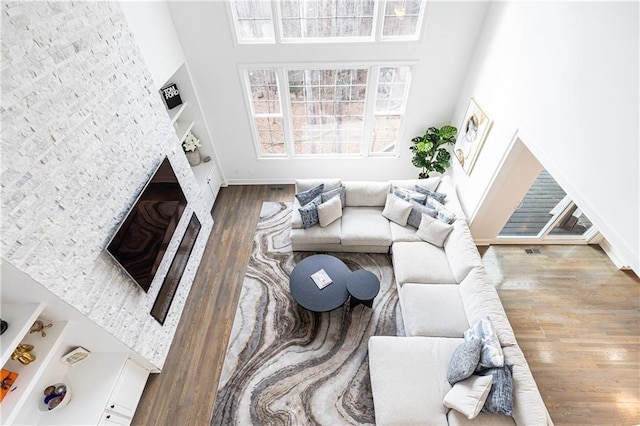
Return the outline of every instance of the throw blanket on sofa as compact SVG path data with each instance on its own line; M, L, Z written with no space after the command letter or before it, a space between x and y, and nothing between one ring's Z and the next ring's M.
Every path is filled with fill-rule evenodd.
M251 256L244 281L220 380L212 420L213 425L242 424L369 424L375 422L368 366L367 345L370 335L404 335L390 254L335 253L351 270L364 269L374 272L381 282L381 288L372 309L359 305L351 309L348 302L344 306L329 313L312 313L298 306L290 295L288 278L295 264L313 253L292 253L289 238L291 215L291 203L266 202L263 206L255 237Z

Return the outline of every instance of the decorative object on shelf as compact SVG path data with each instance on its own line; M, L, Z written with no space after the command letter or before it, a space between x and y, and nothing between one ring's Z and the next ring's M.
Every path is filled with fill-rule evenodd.
M88 357L89 357L90 353L86 348L78 347L63 356L60 360L63 363L70 366L82 361Z
M46 337L46 332L45 334L44 328L49 328L53 326L53 324L52 323L46 324L41 320L36 320L32 326L30 330L30 334L40 332L42 337Z
M4 334L8 327L8 323L6 321L2 320L0 320L0 335Z
M0 402L3 400L7 393L14 390L16 388L12 388L19 374L3 369L2 368L0 376L1 381L0 384Z
M34 346L30 344L20 344L14 351L10 358L13 360L17 360L23 364L26 365L36 360L36 356L30 352L34 349Z
M419 174L419 179L428 178L430 172L434 171L442 174L450 165L451 154L446 150L446 146L454 143L457 130L454 126L446 125L439 129L435 127L429 127L424 135L415 137L411 140L413 144L410 149L413 153L412 164L416 167L423 169Z
M469 175L471 172L490 129L493 123L478 104L475 98L471 98L469 105L461 125L461 131L457 139L454 150L456 156L465 172Z
M172 109L182 104L182 99L181 101L180 93L175 83L169 83L160 89L161 92L166 104L168 109Z
M186 136L182 144L185 154L189 163L192 167L201 164L202 160L200 153L198 149L201 145L200 140L196 137L189 131Z
M63 383L55 383L57 384L50 385L45 388L43 392L44 397L39 401L38 406L40 410L46 412L61 408L65 406L70 402L71 394L69 387Z

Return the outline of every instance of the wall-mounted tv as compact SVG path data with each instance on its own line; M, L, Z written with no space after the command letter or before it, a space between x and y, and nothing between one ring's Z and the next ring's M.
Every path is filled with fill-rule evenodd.
M106 250L127 273L144 291L148 291L163 256L187 204L186 198L181 188L174 171L167 157L165 157L137 199L107 246Z

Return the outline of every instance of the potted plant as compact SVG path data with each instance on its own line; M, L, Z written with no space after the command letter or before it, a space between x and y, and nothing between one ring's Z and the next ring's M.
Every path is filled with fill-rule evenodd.
M443 174L450 165L451 154L446 149L447 145L454 144L457 131L456 127L449 125L445 125L439 129L435 127L429 127L423 136L419 136L415 137L411 140L413 144L410 149L413 153L412 163L414 166L422 169L422 172L418 174L420 179L429 177L429 173L433 171Z

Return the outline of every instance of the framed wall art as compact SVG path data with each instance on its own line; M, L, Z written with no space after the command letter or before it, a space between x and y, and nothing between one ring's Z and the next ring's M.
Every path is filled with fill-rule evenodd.
M454 149L455 155L465 172L469 175L471 172L484 143L492 124L492 122L477 102L475 98L471 98L470 102L461 125Z

